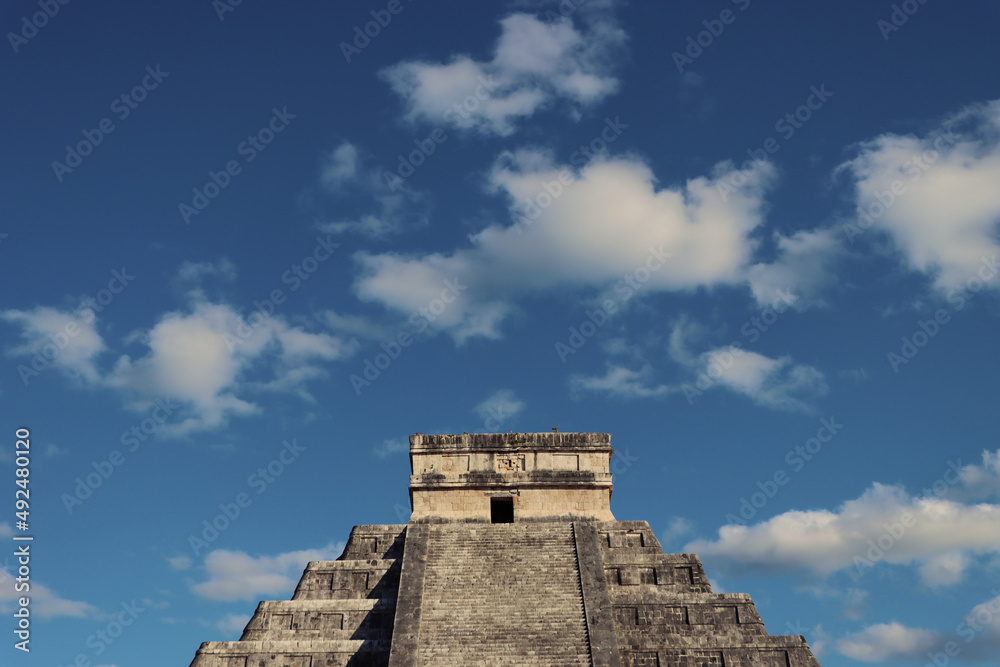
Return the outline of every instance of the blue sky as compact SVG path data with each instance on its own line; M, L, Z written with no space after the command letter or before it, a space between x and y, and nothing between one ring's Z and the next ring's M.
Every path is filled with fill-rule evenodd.
M4 556L5 664L187 665L201 641L237 638L258 600L289 598L306 561L336 557L352 525L405 522L408 434L486 431L596 431L613 433L616 517L648 520L668 550L699 552L718 591L751 593L771 634L805 634L824 665L996 664L1000 643L1000 443L996 435L1000 147L999 2L807 3L715 0L707 3L541 2L226 3L202 0L158 6L4 1L0 21L7 37L0 231L0 380L8 515L0 519L0 538L14 545L15 429L31 432L32 652L13 649L14 556Z

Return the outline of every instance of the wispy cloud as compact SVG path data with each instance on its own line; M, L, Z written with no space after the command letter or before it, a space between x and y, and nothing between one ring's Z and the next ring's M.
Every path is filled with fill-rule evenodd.
M594 104L617 91L619 83L613 72L626 40L625 34L617 25L607 3L594 3L593 11L578 12L576 26L572 18L554 16L550 21L529 13L515 13L499 21L501 32L490 60L477 60L467 55L455 55L447 62L404 61L382 71L381 75L405 104L407 119L502 136L513 134L521 121L544 109L564 103L571 114L579 114L579 108Z
M183 405L176 418L163 427L162 433L176 435L225 426L230 417L256 414L260 408L250 397L264 393L290 393L310 402L312 398L304 383L327 374L322 364L350 357L358 347L354 340L289 324L280 314L255 313L249 321L233 305L208 300L200 288L194 285L187 294L188 306L162 315L151 328L133 332L123 341L122 348L137 347L139 354L121 353L113 364L99 364L99 356L114 352L97 330L97 319L42 306L31 311L6 311L1 317L20 326L24 344L6 350L11 356L34 356L39 346L63 335L67 341L52 363L62 371L88 385L113 389L119 392L127 406L137 411L149 410L158 398L167 397ZM191 279L220 271L229 272L231 268L223 266L217 270L188 263L180 271Z
M401 178L386 178L386 172L373 163L373 159L353 143L345 141L329 152L324 159L319 176L325 194L336 199L338 212L334 218L317 223L317 227L325 233L338 234L352 233L375 239L386 237L427 224L430 209L428 196L407 185ZM357 211L353 214L343 213L345 208ZM322 213L323 218L331 217Z
M380 444L373 447L372 451L378 458L383 459L387 458L395 454L401 453L409 451L409 443L403 439L399 438L383 440Z
M526 408L525 402L518 398L511 389L499 389L476 406L475 411L480 418L485 421L492 419L502 423L517 416Z
M91 618L98 618L101 612L97 607L87 602L68 599L61 596L44 584L33 580L31 584L31 611L33 615L44 620L60 617ZM17 600L24 596L24 592L17 592L13 586L17 565L8 559L0 568L0 608L4 613L13 612L18 606ZM0 537L9 537L13 532L9 524L3 523L0 527Z
M202 568L208 575L208 580L192 584L191 589L197 596L215 601L256 600L263 595L290 595L306 563L315 560L333 560L343 552L344 543L331 544L324 547L283 553L272 556L252 556L242 551L218 550L210 552L205 558Z
M670 358L679 365L679 370L657 372L637 351L639 346L610 349L611 356L640 357L630 366L608 360L605 375L589 376L580 373L570 377L571 392L578 397L587 392L604 393L622 398L656 398L681 393L691 402L707 390L723 388L746 397L758 405L771 409L811 413L815 411L814 401L828 391L825 375L814 367L796 363L788 356L773 358L733 345L718 347L697 354L690 349L706 335L704 327L681 316L673 325L667 349ZM657 381L656 375L670 373L675 378L668 382Z

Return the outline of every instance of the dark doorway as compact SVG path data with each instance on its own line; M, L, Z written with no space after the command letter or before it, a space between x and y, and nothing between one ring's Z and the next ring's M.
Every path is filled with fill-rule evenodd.
M491 523L514 523L513 498L491 498Z

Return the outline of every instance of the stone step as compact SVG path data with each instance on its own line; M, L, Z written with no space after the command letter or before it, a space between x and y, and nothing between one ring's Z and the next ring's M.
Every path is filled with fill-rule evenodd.
M373 559L367 560L314 561L308 564L293 596L293 600L306 599L336 599L395 598L398 588L401 560Z
M361 525L353 528L343 554L336 560L363 560L376 558L397 559L402 557L406 525Z
M206 642L201 645L190 667L315 667L319 665L326 667L345 667L357 664L376 666L386 665L388 661L389 641L317 640L301 641L264 641Z
M416 664L437 667L483 665L509 667L591 665L589 646L572 524L565 522L556 524L456 525L430 526Z
M393 603L384 600L362 599L358 600L316 600L270 601L261 602L241 637L241 641L269 640L276 641L287 641L317 639L346 640L391 639L395 607Z

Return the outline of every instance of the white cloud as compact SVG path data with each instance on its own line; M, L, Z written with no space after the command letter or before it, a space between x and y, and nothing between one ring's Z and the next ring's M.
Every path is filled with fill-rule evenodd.
M1000 553L1000 505L984 503L967 504L950 499L944 488L913 497L901 487L876 483L858 498L846 502L834 511L824 510L788 511L755 525L730 525L720 528L715 540L699 539L685 546L685 551L697 552L713 560L718 568L728 572L802 570L823 576L843 570L858 577L883 564L913 566L924 585L935 587L953 585L963 580L975 556ZM960 495L962 483L954 478Z
M63 616L83 618L92 617L98 614L98 608L86 602L67 599L60 596L46 586L36 583L32 588L32 599L34 606L33 611L40 618L44 620Z
M827 388L824 374L816 368L806 365L793 363L790 357L770 358L761 354L735 347L724 347L702 354L702 367L698 375L706 375L728 389L746 396L761 406L781 410L809 412L814 411L809 399L826 394Z
M165 432L179 434L224 426L231 416L243 416L259 412L258 406L240 395L251 389L296 393L308 400L312 399L302 385L303 381L322 375L324 371L314 362L333 361L349 357L356 348L355 344L325 333L311 333L289 325L281 317L253 318L254 327L229 305L197 301L189 311L168 313L151 329L138 337L146 351L142 357L121 356L105 380L106 384L126 392L133 400L133 406L141 410L147 409L156 397L166 396L181 401L187 408L179 422L167 424ZM263 362L269 369L262 378L255 374L254 369Z
M209 576L208 580L191 585L191 590L200 597L216 601L256 600L263 595L275 596L280 595L286 596L290 595L306 564L315 560L333 560L343 552L344 544L339 542L322 548L289 552L272 556L251 556L241 551L220 550L212 551L205 557L204 568Z
M970 558L962 552L950 552L930 558L922 563L919 568L919 574L921 581L932 587L941 587L953 585L960 582L964 578L965 572L970 563Z
M358 201L358 213L351 215L339 213L337 219L321 222L317 226L321 231L331 234L355 233L371 238L383 238L427 223L429 206L426 195L415 190L398 177L387 179L384 171L377 166L367 166L373 160L352 143L345 141L327 154L321 167L320 181L327 193L338 200L338 212L345 209L344 201L351 197ZM374 200L376 210L368 210Z
M356 177L359 167L359 157L357 148L349 142L342 142L339 146L331 151L325 158L320 179L324 186L332 190L339 190Z
M102 338L96 328L96 315L92 309L81 308L74 312L65 312L54 308L40 306L30 310L7 310L0 313L0 318L21 327L22 344L6 349L9 356L32 358L25 365L35 371L40 370L33 362L36 357L46 364L39 364L43 370L49 363L71 377L78 377L85 381L94 382L100 377L95 364L97 357L106 349Z
M223 280L230 281L235 279L237 275L236 266L229 260L224 258L216 262L199 262L185 261L178 270L176 281L182 285L189 284L199 285L207 277L217 277Z
M585 392L605 393L620 398L656 398L681 391L680 387L663 384L656 385L652 382L653 370L651 366L645 364L639 371L608 363L606 373L602 376L573 375L570 379L571 394L575 397L579 397Z
M858 632L852 633L839 640L836 645L839 652L849 657L866 662L883 662L890 660L923 664L930 658L937 664L945 664L939 661L950 656L961 662L971 664L994 664L1000 651L1000 592L995 587L991 593L994 597L975 606L967 613L958 625L945 631L909 627L896 621L871 625Z
M975 276L986 260L1000 253L1000 190L995 186L1000 180L1000 104L1000 100L969 106L943 120L942 129L922 136L886 134L861 144L857 156L839 167L853 180L858 218L844 229L852 240L865 230L885 232L889 236L909 267L932 278L936 291L946 293ZM994 270L988 284L1000 286Z
M682 85L689 87L702 87L705 83L705 77L692 71L688 71L681 74L680 79Z
M190 557L183 555L172 557L168 557L167 560L171 569L176 570L185 570L190 568L192 564L192 561Z
M668 525L661 536L662 540L667 546L685 535L690 534L694 528L692 522L682 517L671 517L668 521Z
M373 452L379 459L384 459L394 454L401 453L409 451L409 445L408 441L398 438L384 440L380 445L373 447Z
M502 154L489 176L492 189L508 198L512 216L520 222L509 226L491 225L471 237L471 247L416 256L357 254L363 272L354 286L359 297L409 315L438 297L446 280L458 279L469 288L431 324L435 329L448 331L459 343L472 336L499 337L502 320L515 309L515 298L552 289L598 290L622 281L623 276L640 271L649 276L642 289L650 291L687 291L702 287L742 284L755 244L749 234L762 223L763 191L773 179L773 167L757 162L745 174L748 184L724 200L714 185L730 173L727 165L719 165L711 177L699 177L673 187L658 187L650 168L636 158L592 162L578 171L556 166L548 155L535 150Z
M749 268L747 275L753 295L761 306L771 306L778 298L778 293L793 292L796 296L791 306L799 311L811 306L825 305L821 295L836 279L831 265L843 254L843 242L832 229L818 229L796 232L789 236L775 234L778 251L775 261L769 264L759 263Z
M322 314L322 319L331 331L344 334L372 340L386 339L393 335L391 331L366 317L355 315L343 315L329 309Z
M818 659L824 657L827 645L830 639L830 635L823 629L822 624L819 624L810 629L808 640L814 656Z
M228 614L222 618L216 623L216 627L226 636L238 637L252 618L251 616L243 614Z
M579 114L579 107L596 103L618 90L618 81L612 73L627 36L614 23L609 12L585 12L580 15L583 24L579 30L568 17L545 21L526 13L515 13L500 21L501 33L490 61L477 61L467 55L455 55L445 64L417 61L404 61L382 71L381 75L406 105L406 117L412 121L422 121L503 136L515 133L518 122L561 101L567 102L572 116Z
M842 370L837 373L839 377L850 380L856 383L861 384L869 379L869 375L867 371L864 367L856 367L858 368Z
M851 658L868 662L880 662L888 660L903 660L923 655L938 644L940 640L939 634L929 630L909 628L895 622L887 624L879 624L871 626L860 632L852 634L838 642L838 651Z
M857 588L848 588L845 597L845 603L842 612L845 617L853 620L857 620L861 618L867 613L868 609L867 602L870 595L868 591Z
M86 602L67 599L60 596L47 586L36 581L31 582L31 592L32 614L40 619L47 620L58 617L97 618L99 614L98 608ZM0 611L11 614L17 607L17 600L25 594L15 591L13 584L17 566L7 559L4 565L0 567ZM10 532L10 524L0 524L0 538L6 532Z
M257 413L260 408L247 397L254 392L289 392L311 402L305 381L326 375L322 364L350 357L358 347L357 341L321 332L317 334L289 324L279 315L264 316L256 311L246 318L227 304L209 302L197 286L188 292L189 308L164 314L150 330L132 332L125 340L126 345L138 345L142 351L140 355L121 354L110 370L102 371L95 362L98 354L109 350L92 321L87 324L85 316L41 306L30 312L6 311L1 317L22 326L23 345L7 350L10 355L23 356L34 355L38 346L66 331L75 332L52 363L92 385L112 388L122 393L129 407L138 411L150 410L157 399L177 400L182 406L161 431L175 435L224 426L230 417ZM187 265L181 271L193 279L205 274L207 265Z
M475 412L482 420L492 423L490 420L497 422L496 428L501 424L515 417L525 409L526 404L516 396L511 389L500 389L476 406Z
M954 464L961 483L950 488L947 496L958 500L981 499L987 499L995 496L1000 498L1000 450L993 452L984 449L982 453L982 461L980 465L972 464L962 466L960 460Z
M578 397L586 391L607 393L621 398L654 398L682 392L689 401L712 388L721 387L747 397L760 406L778 410L813 412L812 400L828 391L824 374L814 367L794 363L790 357L772 358L731 345L712 349L697 355L690 350L690 343L707 335L704 327L681 316L673 326L667 348L668 355L681 366L681 378L671 383L657 383L654 379L655 371L649 363L642 361L638 371L609 361L604 376L573 375L570 379L571 392ZM623 352L635 355L635 348Z

